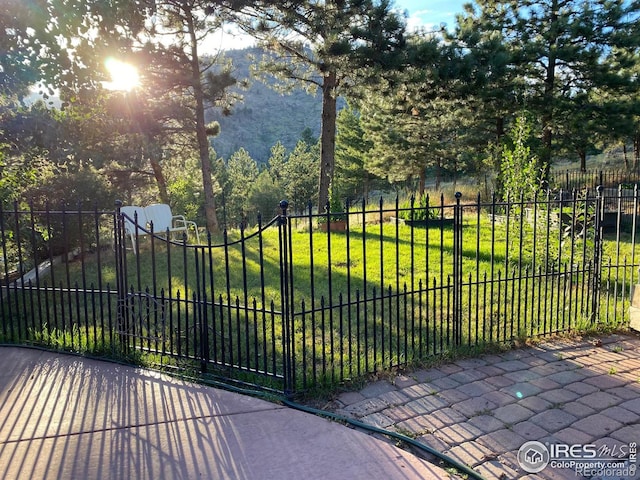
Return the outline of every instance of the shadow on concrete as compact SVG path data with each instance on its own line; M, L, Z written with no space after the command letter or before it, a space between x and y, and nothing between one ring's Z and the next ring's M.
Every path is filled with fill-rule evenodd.
M386 442L336 423L255 398L178 380L156 372L74 356L16 347L1 347L0 352L0 479L45 478L86 479L179 479L183 478L228 479L291 479L450 478L445 471Z

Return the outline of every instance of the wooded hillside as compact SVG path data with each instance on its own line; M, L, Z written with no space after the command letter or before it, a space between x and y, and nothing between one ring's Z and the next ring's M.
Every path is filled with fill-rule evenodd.
M244 79L249 81L249 88L234 87L235 91L244 97L232 110L231 115L224 116L219 108L208 111L208 122L215 120L220 123L220 134L211 141L218 157L227 158L240 148L244 148L257 163L264 163L269 159L271 147L279 141L289 150L293 149L305 128L309 128L315 137L319 136L321 117L321 100L319 95L311 95L301 88L297 88L288 95L277 92L257 79L250 78L249 67L251 63L249 55L260 56L261 52L258 48L226 51L226 57L233 62L233 74L240 84Z

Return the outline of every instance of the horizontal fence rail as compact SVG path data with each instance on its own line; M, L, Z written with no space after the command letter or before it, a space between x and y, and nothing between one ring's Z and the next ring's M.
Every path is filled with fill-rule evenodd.
M637 282L638 256L636 247L638 190L618 187L579 192L549 192L532 199L492 197L489 201L457 195L454 202L427 198L404 203L348 206L339 212L290 214L286 201L280 204L281 214L267 222L208 236L201 245L154 230L119 211L43 209L0 206L0 337L3 342L34 344L59 349L150 361L169 368L202 370L218 376L291 393L335 385L376 371L415 364L443 354L495 344L509 344L535 337L628 323L631 288Z

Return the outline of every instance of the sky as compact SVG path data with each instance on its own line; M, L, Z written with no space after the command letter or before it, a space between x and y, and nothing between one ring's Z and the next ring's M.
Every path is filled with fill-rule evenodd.
M395 4L397 8L408 12L408 26L410 30L420 27L425 27L429 29L433 27L439 28L441 23L446 23L448 29L453 29L455 22L455 14L463 12L463 4L470 0L395 0Z
M448 29L453 29L455 22L455 14L463 12L463 4L471 0L394 0L395 8L401 11L406 11L408 28L410 31L419 28L438 30L441 24L445 23ZM201 51L208 53L214 53L226 49L239 49L248 47L255 43L253 39L245 35L234 34L232 29L227 28L207 39Z
M463 12L463 4L472 0L394 0L395 8L408 14L407 23L409 31L421 28L439 30L440 24L445 23L450 31L455 27L455 14ZM239 49L248 47L254 44L254 39L244 35L233 35L233 28L228 28L224 31L215 34L206 40L205 51L209 52L227 49Z

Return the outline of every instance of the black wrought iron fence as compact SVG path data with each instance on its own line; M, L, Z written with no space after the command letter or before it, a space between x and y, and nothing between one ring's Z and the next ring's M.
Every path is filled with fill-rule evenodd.
M280 205L281 214L267 222L208 236L201 246L151 230L150 224L130 228L137 221L118 211L65 210L0 209L0 305L1 339L6 342L35 344L80 352L141 356L174 368L194 368L292 393L335 384L376 371L416 363L447 352L606 325L616 327L627 323L630 289L637 280L638 258L636 247L638 196L600 188L599 194L549 194L537 198L482 202L480 198L457 198L452 204L427 199L407 205L372 205L319 215L310 208L306 214L292 216L285 201Z
M566 191L586 189L590 189L595 192L596 187L600 186L604 188L618 188L621 184L624 188L633 189L634 185L640 183L640 171L634 170L630 171L618 169L616 170L572 170L554 171L550 173L549 183L552 188L558 189L562 189Z

